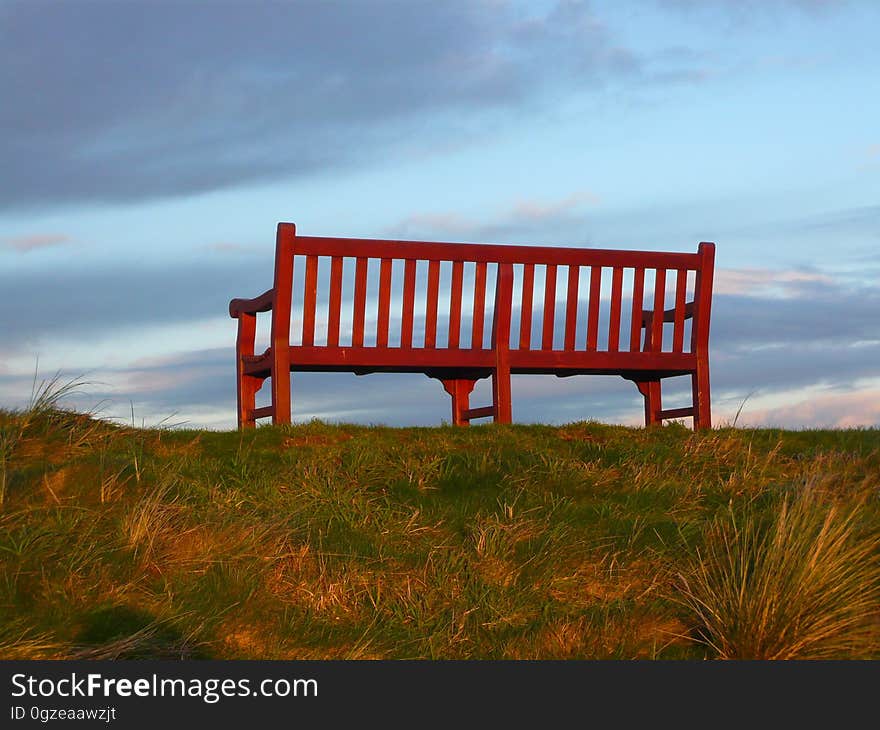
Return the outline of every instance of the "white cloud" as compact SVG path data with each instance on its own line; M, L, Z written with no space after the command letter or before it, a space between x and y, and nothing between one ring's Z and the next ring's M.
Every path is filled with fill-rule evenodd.
M760 426L794 428L839 428L880 427L880 383L875 382L848 390L815 388L793 392L783 395L777 394L773 398L778 404L761 407L759 402L757 408L747 401L737 422L737 426ZM734 419L728 410L726 420L731 423Z
M743 295L769 297L792 297L801 295L810 284L831 285L836 283L836 279L827 273L805 270L776 270L756 268L720 269L716 271L713 286L714 294Z
M25 253L40 249L48 248L58 246L69 243L72 239L68 236L63 234L35 234L31 235L8 238L2 240L3 245L8 248L20 252Z

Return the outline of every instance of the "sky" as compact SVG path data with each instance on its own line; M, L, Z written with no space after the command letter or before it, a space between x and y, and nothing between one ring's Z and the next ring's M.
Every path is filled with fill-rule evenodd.
M55 376L86 381L69 403L74 407L128 423L229 429L235 427L235 324L227 309L230 298L255 296L271 286L276 224L288 220L303 234L695 252L699 240L717 243L710 355L714 423L799 428L880 426L880 43L880 3L870 0L540 0L362 0L213 2L0 0L0 404L2 408L24 408L36 382ZM450 420L449 400L439 384L420 375L295 374L293 381L293 419L432 426ZM643 401L632 384L614 376L513 376L513 421L559 423L588 419L632 425L642 423ZM663 406L686 405L687 382L666 383ZM489 382L482 381L471 399L475 406L489 403ZM267 314L258 323L258 342L266 346Z

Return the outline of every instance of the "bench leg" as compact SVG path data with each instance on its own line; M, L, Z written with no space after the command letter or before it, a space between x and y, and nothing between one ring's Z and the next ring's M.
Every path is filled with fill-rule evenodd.
M441 381L445 390L452 397L452 421L454 425L462 425L467 426L470 422L466 414L470 407L469 402L470 393L473 391L476 381L467 379L451 379Z
M661 400L661 384L659 380L637 382L636 384L640 392L644 396L645 416L645 423L646 427L661 424L661 418L660 413L662 409Z
M492 376L493 394L493 402L495 410L494 423L512 423L511 392L511 375L508 361L506 356L498 358L498 364Z
M694 410L694 429L711 429L711 413L709 369L707 360L698 360L696 370L692 375L692 387Z
M272 348L280 351L277 355L273 355L271 380L272 424L289 424L291 420L291 376L287 348Z
M244 374L242 357L253 355L256 326L256 316L249 314L243 314L238 317L238 326L236 346L236 383L238 414L238 429L255 427L255 419L252 414L255 407L255 396L261 384L260 379Z
M238 409L238 425L239 429L256 427L256 420L253 416L253 412L256 406L256 394L262 384L261 379L255 377L239 374L237 381Z

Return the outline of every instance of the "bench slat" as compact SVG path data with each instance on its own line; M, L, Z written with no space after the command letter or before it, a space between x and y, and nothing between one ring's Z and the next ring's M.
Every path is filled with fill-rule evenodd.
M392 268L392 259L388 258L382 258L380 266L378 310L377 333L377 347L387 347L389 338L390 303Z
M436 348L436 338L439 294L440 260L429 260L426 311L425 334L425 348Z
M330 287L328 313L328 326L327 345L333 347L339 344L340 317L341 311L341 298L343 263L343 258L334 256L331 261Z
M633 286L632 311L630 333L630 339L629 348L630 352L637 352L641 350L642 336L642 327L644 291L644 283L645 269L638 267L634 269Z
M535 246L523 246L465 243L428 242L382 239L351 239L330 237L296 236L296 253L332 256L375 258L386 256L398 259L450 261L459 260L473 262L525 264L588 265L657 268L655 267L699 269L701 261L698 254L691 253Z
M466 410L463 414L465 420L469 420L488 417L494 417L497 409L493 406L487 406L485 407L480 407Z
M686 313L686 302L687 270L678 268L676 276L676 288L674 314L673 345L672 352L682 352L684 340L684 325Z
M619 349L619 344L621 319L623 268L618 266L613 267L612 282L612 287L610 307L608 348L608 352L617 352Z
M602 266L591 266L589 302L588 307L587 351L597 351L598 335L599 313L601 280L602 276Z
M405 263L401 319L401 347L407 348L412 346L413 334L413 324L415 301L416 261L412 259L407 259Z
M261 407L250 410L250 415L251 419L255 419L267 417L274 415L274 408L270 406Z
M656 270L656 274L654 286L654 312L659 314L651 319L651 351L658 353L662 351L663 344L662 340L664 316L663 316L665 304L665 292L666 270L661 268Z
M353 306L353 321L352 344L355 347L363 347L366 303L367 267L368 260L364 257L358 257L356 262L355 283Z
M565 350L574 350L575 346L578 306L578 296L580 267L576 265L570 265L568 268L568 278L566 298L565 328L564 347Z
M557 265L553 264L548 264L546 268L544 300L543 304L542 345L543 350L553 350L553 342L555 319L556 293Z
M304 288L304 298L302 328L302 342L305 347L314 344L317 285L317 273L318 257L313 255L306 256L306 264Z
M483 349L485 310L486 282L487 276L487 266L486 262L477 262L475 270L475 278L472 321L472 348L478 350Z
M683 407L685 408L669 409L659 411L658 415L660 419L671 419L687 417L695 415L693 407Z
M460 348L461 324L462 292L463 282L463 261L454 261L452 269L452 278L450 294L450 305L448 339L448 347L456 349Z
M532 309L534 282L534 264L528 263L523 266L523 277L521 297L520 320L520 326L519 349L530 350L531 340Z
M509 263L499 263L497 270L492 337L492 344L495 369L492 376L493 402L495 409L495 423L510 423L512 419L511 398L511 358L510 343L512 314L513 265Z

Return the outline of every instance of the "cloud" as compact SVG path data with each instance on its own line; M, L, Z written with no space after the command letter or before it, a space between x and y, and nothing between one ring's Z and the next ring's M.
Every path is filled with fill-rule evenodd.
M880 238L880 205L869 205L829 212L819 216L814 216L804 220L794 222L793 228L797 230L827 233L831 231L838 232L853 233L874 239Z
M808 17L820 19L826 14L840 9L846 4L846 0L659 0L660 7L690 14L698 11L702 12L719 11L741 23L750 22L762 17L777 19L782 15L793 10Z
M717 295L732 295L747 294L753 296L773 296L790 297L808 293L818 287L824 288L836 282L830 274L808 270L772 270L753 267L742 269L720 269L716 271L713 286L713 293Z
M718 396L742 397L749 393L765 395L818 385L840 389L847 389L860 379L880 377L880 341L864 345L830 346L821 342L794 343L789 339L777 345L746 347L730 346L718 337L714 337L710 355L712 370L713 392Z
M16 0L0 5L0 96L0 129L5 143L0 148L0 206L8 209L90 201L128 201L208 191L234 185L303 175L385 158L412 143L414 129L423 152L428 153L436 140L453 134L448 115L468 115L477 123L494 111L534 102L574 81L581 89L638 72L642 63L632 52L619 48L585 3L569 0L552 5L547 12L530 14L514 3L497 0L452 0L440 3L379 0L369 3L331 1L316 3L38 3Z
M2 244L6 247L19 252L26 253L31 251L63 245L71 241L69 236L61 234L35 234L31 235L2 239Z
M784 346L811 343L827 347L839 347L861 342L877 341L878 337L876 312L880 310L880 286L849 286L836 282L822 287L804 287L796 296L780 297L737 295L720 295L713 297L712 332L714 341L727 347Z
M453 213L420 213L411 215L386 229L384 234L391 238L412 238L442 240L461 240L502 242L512 240L527 242L530 238L544 240L557 235L570 235L573 230L584 230L588 223L588 211L601 203L599 197L590 191L580 190L556 200L523 199L515 201L506 208L488 219L476 219Z
M4 323L4 346L8 348L31 346L49 337L76 339L130 332L147 325L174 324L228 314L228 301L235 296L255 296L270 286L272 279L272 257L225 257L173 265L128 266L58 269L37 268L19 271L0 270L0 290L12 305L12 315Z
M793 424L815 428L850 428L866 426L880 427L880 389L869 387L852 392L813 393L808 397L791 404L763 409L751 410L744 409L742 417L738 423L742 425L767 426L789 426Z
M567 215L571 212L577 210L586 205L593 206L600 202L599 197L589 191L578 191L560 200L548 202L529 200L518 201L514 206L512 211L513 217L523 220L542 222L555 219L562 215Z

